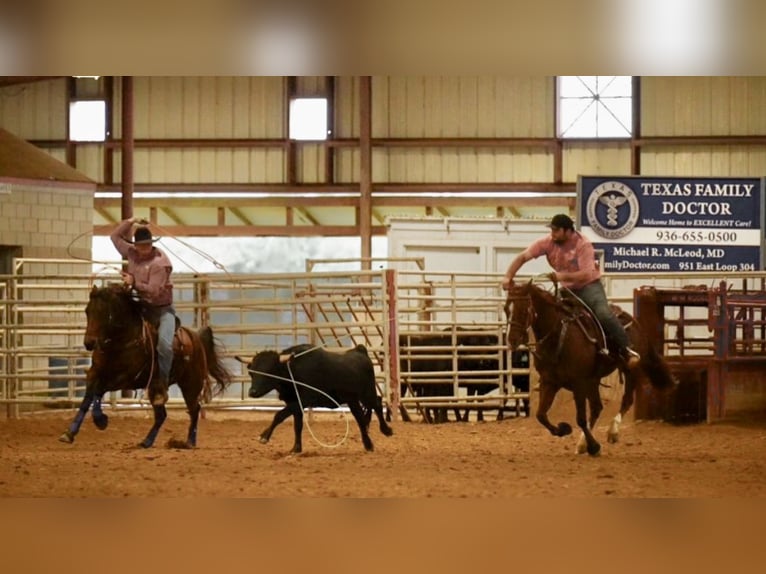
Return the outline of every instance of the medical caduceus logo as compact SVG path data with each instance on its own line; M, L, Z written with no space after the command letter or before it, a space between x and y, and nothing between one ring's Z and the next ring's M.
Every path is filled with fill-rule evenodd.
M637 197L631 188L623 182L615 181L606 181L595 187L589 196L586 206L586 217L592 229L599 235L608 239L618 239L630 233L637 223L639 216L639 205Z

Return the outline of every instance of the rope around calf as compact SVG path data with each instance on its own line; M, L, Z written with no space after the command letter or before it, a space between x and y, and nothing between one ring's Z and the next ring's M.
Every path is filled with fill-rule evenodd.
M303 411L304 407L298 391L298 385L302 386L315 391L325 396L340 408L342 405L327 393L317 388L305 383L296 380L293 374L288 360L287 366L290 379L273 374L247 368L248 373L253 373L292 383L294 389L296 394L300 409ZM318 438L312 429L307 418L306 425L312 438L321 446L325 448L336 448L342 445L348 438L350 431L350 424L346 415L341 411L344 420L346 424L346 430L344 435L339 442L333 444L325 443Z

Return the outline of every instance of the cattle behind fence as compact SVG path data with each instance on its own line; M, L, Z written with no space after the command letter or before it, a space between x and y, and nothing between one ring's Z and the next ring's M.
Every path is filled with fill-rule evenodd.
M368 348L376 368L376 383L387 407L405 417L412 408L422 411L427 407L524 408L530 399L528 364L508 356L502 336L504 321L499 274L430 272L422 269L242 275L220 274L203 275L175 273L176 307L183 324L195 328L211 325L224 346L229 367L239 375L224 397L214 399L213 408L277 406L276 398L254 401L247 396L248 376L233 357L304 343L339 351L361 344ZM74 405L84 388L84 374L91 358L82 345L85 322L84 310L91 284L118 281L117 264L107 273L93 273L90 263L73 260L14 259L12 274L0 276L0 401L12 417L22 409ZM637 285L680 287L724 280L749 291L762 291L764 272L717 275L706 273L679 275L665 274L607 277L606 281L610 298L631 310L633 288ZM403 337L425 336L446 336L445 344L431 345L430 349L415 349L425 345L399 344ZM445 361L439 369L412 368L412 358L416 353ZM109 397L111 407L143 405L141 393L136 398ZM413 396L407 392L400 398L400 392L408 383L440 389ZM705 325L687 327L687 336L711 336ZM177 389L171 389L171 406L182 405ZM472 395L471 387L489 389L485 394ZM470 346L463 343L472 336L484 337ZM674 348L669 344L665 351L673 354Z
M455 418L467 420L468 410L476 410L479 420L484 409L498 410L498 417L507 411L520 415L529 403L528 367L515 370L518 379L514 385L514 368L504 339L505 319L502 309L504 298L498 277L482 273L456 272L399 271L397 282L397 308L402 404L415 407L427 421L446 422L450 406L455 412Z

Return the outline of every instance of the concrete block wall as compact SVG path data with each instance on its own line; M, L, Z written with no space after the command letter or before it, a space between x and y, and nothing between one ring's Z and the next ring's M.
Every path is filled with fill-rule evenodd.
M24 326L25 334L17 334L14 341L1 342L15 346L22 345L46 350L49 356L66 355L81 343L82 334L50 333L50 325L71 325L73 320L84 323L83 305L79 302L87 299L87 291L64 277L68 275L83 275L90 271L91 265L71 258L91 259L91 250L95 185L87 184L37 181L20 183L4 181L0 187L0 246L19 247L22 259L66 259L72 262L25 262L19 274L37 285L23 287L25 301L60 300L65 307L77 302L70 311L36 309L23 312L13 320ZM25 374L25 378L15 382L13 386L21 392L33 392L48 389L49 361L47 356L19 356L14 361L14 372Z
M91 234L93 223L94 195L95 187L91 185L33 182L4 184L0 190L0 246L21 246L23 258L50 258L91 257Z

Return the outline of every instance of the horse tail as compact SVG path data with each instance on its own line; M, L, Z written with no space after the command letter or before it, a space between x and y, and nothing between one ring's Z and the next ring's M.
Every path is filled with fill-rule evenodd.
M225 366L219 352L219 345L217 339L215 338L211 327L206 326L200 329L199 334L205 353L208 373L217 383L214 395L221 394L228 386L232 382L233 376L231 372ZM205 395L210 396L209 391Z
M673 387L677 382L675 377L671 372L668 364L660 353L650 344L647 351L642 358L642 366L648 377L653 387L657 389L668 389Z

